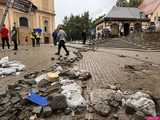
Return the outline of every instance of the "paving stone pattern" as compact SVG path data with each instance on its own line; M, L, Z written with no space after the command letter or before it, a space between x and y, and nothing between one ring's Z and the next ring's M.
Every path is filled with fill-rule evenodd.
M120 69L126 64L139 64L142 62L131 58L125 58L125 59L120 57L116 55L101 51L97 50L99 51L94 52L90 51L86 53L82 54L85 56L83 58L78 65L80 69L83 69L88 71L91 72L92 76L92 80L90 82L92 83L89 83L90 87L91 88L104 87L108 84L117 84L121 81L123 81L127 79L127 78L126 74Z

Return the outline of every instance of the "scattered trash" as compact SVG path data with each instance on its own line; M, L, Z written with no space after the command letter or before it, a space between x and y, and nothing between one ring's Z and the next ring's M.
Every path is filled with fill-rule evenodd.
M24 78L27 79L34 79L38 76L39 72L36 71L36 72L29 73L24 75Z
M135 69L134 65L125 65L124 68L128 70L135 70Z
M50 106L47 106L43 107L43 109L42 116L45 117L50 117L52 114L52 108Z
M72 69L73 70L69 70L62 73L60 75L69 77L70 79L81 80L83 81L88 80L92 77L90 73L91 72L88 72L84 70Z
M108 116L112 110L116 109L117 111L121 105L121 102L123 97L123 93L121 91L109 89L95 89L91 91L90 94L90 98L91 104L95 111L102 116Z
M9 61L9 57L3 57L5 58L1 58L0 63L0 76L11 75L16 74L14 75L19 75L20 73L21 70L22 72L25 68L25 65L24 65L17 61Z
M0 68L0 75L10 75L16 73L16 69L12 68Z
M37 106L35 107L34 107L32 112L35 114L40 115L40 114L42 111L42 107L41 106Z
M9 62L9 57L3 57L5 58L1 58L0 63L0 65L4 64Z
M53 61L56 59L53 57L50 59Z
M80 86L75 82L71 81L73 82L69 82L69 80L64 80L60 82L64 84L62 85L61 89L62 87L62 91L61 93L66 96L67 100L67 103L69 107L74 109L78 108L82 108L86 107L87 104L85 99L83 98L81 94L82 94L82 90Z
M54 95L50 95L48 98L49 103L49 107L50 105L53 111L59 110L63 110L67 108L68 107L66 99L66 98L67 97L62 94L52 94Z
M37 120L37 115L36 114L32 116L31 116L29 120Z
M128 56L126 56L122 54L123 55L118 55L118 56L123 58L126 57Z
M59 77L58 73L54 73L50 72L51 73L47 73L47 77L49 81L54 81L58 79Z
M36 120L42 117L44 117L43 118L52 116L54 111L55 113L64 112L64 114L69 114L73 112L71 111L77 110L78 112L81 111L83 112L87 105L86 100L83 98L82 93L82 88L79 84L75 82L77 80L73 79L69 79L71 78L59 74L62 73L66 70L70 70L66 67L71 66L73 62L78 60L77 57L71 58L73 57L61 57L60 60L61 58L60 64L56 64L51 67L51 68L43 70L25 74L23 79L16 82L10 85L8 85L8 89L5 89L1 88L0 93L0 119L10 119L15 120L17 119L21 120L25 119L28 120ZM0 60L0 75L5 76L6 74L8 75L13 74L18 75L20 74L22 70L24 70L25 66L16 61L9 61L9 57L5 57ZM77 54L79 54L80 55L81 54L77 52ZM28 95L28 91L30 91L29 93Z
M95 89L90 92L90 96L91 104L87 101L85 99L82 94L83 88L79 82L85 82L82 80L87 80L91 78L91 74L87 71L76 69L67 69L68 65L71 65L73 61L80 59L83 57L79 52L74 53L80 56L77 58L72 58L74 59L60 57L61 64L56 64L52 66L51 70L43 70L39 72L35 72L28 74L24 75L24 80L20 80L15 84L8 86L8 90L1 88L0 91L0 119L10 119L14 120L18 119L23 120L23 119L32 120L36 120L40 117L50 117L54 111L57 113L62 112L67 115L72 113L72 116L76 116L75 111L85 111L88 106L91 106L93 110L92 112L96 112L101 115L104 116L112 115L112 110L114 113L114 118L119 119L118 113L120 109L125 109L126 115L128 110L134 110L130 113L138 114L139 110L143 113L152 115L156 115L155 107L155 103L149 95L136 93L134 94L125 94L121 91L117 87L112 85L108 85L107 89ZM4 74L4 68L7 72L5 74L20 74L20 71L24 69L25 65L20 65L15 61L9 61L9 57L5 57L0 60L0 75ZM144 70L140 67L129 65L125 67L132 70ZM159 117L147 117L146 120L152 120L159 119ZM29 91L33 91L28 95L28 91ZM145 68L148 69L147 65ZM65 62L67 64L65 67ZM8 113L11 115L9 117ZM10 68L10 71L7 70ZM13 71L12 69L17 70ZM25 97L25 99L21 99Z
M144 113L146 115L151 115L156 116L156 109L154 101L153 101L149 95L141 92L138 92L134 94L129 96L125 103L127 107L129 107L136 111L140 111Z
M35 79L36 83L38 84L40 81L45 79L46 81L47 79L47 74L43 74L41 75L36 78Z
M38 105L43 106L47 106L48 105L48 101L47 98L37 95L39 94L34 93L30 93L26 98L28 100Z
M37 85L39 88L47 88L50 84L48 80L44 79L40 81Z

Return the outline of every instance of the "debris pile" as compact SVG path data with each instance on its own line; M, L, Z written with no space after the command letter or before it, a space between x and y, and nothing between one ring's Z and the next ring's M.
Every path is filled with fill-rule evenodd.
M66 79L63 79L60 81L62 85L61 89L62 87L62 91L61 94L65 95L67 99L67 101L68 107L75 111L78 111L76 110L80 111L80 108L82 112L85 108L86 110L86 100L83 98L82 93L82 89L76 82L72 80L72 81L68 79L64 80Z
M154 71L160 70L160 69L159 65L157 65L150 63L143 63L141 64L129 65L125 65L123 69L123 70L131 73L135 73L139 72L146 73Z
M110 119L124 119L124 117L130 120L130 119L137 120L143 120L148 116L156 116L157 114L156 105L154 101L150 95L140 91L141 92L134 92L136 93L130 92L125 92L127 91L121 92L123 91L119 90L109 88L107 89L96 89L90 92L90 105L93 109L94 110L90 112L94 112L102 116L106 117Z
M117 91L110 89L97 89L93 90L90 94L91 105L97 113L103 116L107 116L111 113L118 110L119 108L120 105L121 107L122 103L122 99L123 95L122 97L123 93L121 91Z
M125 102L126 107L126 111L127 113L131 113L131 114L138 111L144 113L144 115L149 115L156 116L156 109L154 101L151 99L150 95L149 95L145 93L140 92L136 92L136 93L129 96L128 97Z
M82 80L84 81L90 79L91 78L91 74L88 72L84 70L72 69L71 70L67 70L62 72L61 75L64 76L69 77L69 79L73 79Z
M43 118L52 116L53 114L61 111L61 113L69 114L73 111L83 112L86 108L87 103L86 102L86 101L82 95L82 89L80 85L76 82L80 79L70 79L70 77L65 76L64 77L62 73L65 71L61 66L56 64L55 66L54 64L54 70L52 66L52 71L40 74L42 72L37 72L28 74L23 77L26 79L17 81L15 84L8 85L8 89L1 89L0 92L0 106L1 104L0 111L0 119L4 119L2 120L9 119L15 120L17 119L22 120L26 119L26 120L38 118ZM89 77L84 76L89 74L90 73L83 75L85 74L78 74L74 71L77 76L76 78L81 78L82 81L83 77L85 79ZM66 70L68 71L73 72L70 70Z
M17 61L9 61L9 57L3 57L5 58L1 58L0 63L0 76L4 77L8 75L19 75L21 71L23 71L25 69L25 65L24 65Z
M74 111L75 112L81 112L85 111L87 103L85 99L82 95L82 88L79 84L79 82L88 80L91 76L89 72L84 71L80 70L74 70L69 68L75 61L79 61L83 56L79 51L74 51L74 57L59 57L59 61L50 68L46 70L37 71L24 75L24 79L20 80L13 84L9 84L7 88L1 88L0 91L0 119L3 120L11 120L9 119L16 120L34 120L38 118L42 118L51 117L55 113L69 114ZM24 70L25 66L16 61L9 61L9 57L5 57L0 60L0 75L6 75L15 74L20 71Z

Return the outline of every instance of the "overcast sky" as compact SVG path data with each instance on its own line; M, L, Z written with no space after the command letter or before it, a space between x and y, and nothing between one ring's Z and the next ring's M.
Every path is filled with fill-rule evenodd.
M70 16L72 14L76 15L78 14L82 14L83 12L88 11L90 12L92 18L95 18L106 13L115 5L116 1L117 0L55 0L55 4L56 18L56 25L62 23L64 17L66 16Z

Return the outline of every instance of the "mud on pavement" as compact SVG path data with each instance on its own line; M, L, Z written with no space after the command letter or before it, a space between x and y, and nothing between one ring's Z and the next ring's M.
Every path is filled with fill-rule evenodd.
M88 81L91 80L92 75L88 71L80 70L75 67L75 63L83 58L82 52L88 52L82 49L74 51L74 57L65 57L61 56L58 58L58 62L47 69L29 73L24 75L24 80L19 80L15 83L8 85L8 88L2 88L0 91L0 105L1 103L0 112L0 119L5 120L70 120L144 120L148 116L155 116L159 114L159 107L160 103L158 93L156 95L152 90L146 89L142 89L146 87L141 85L141 89L136 88L132 88L131 84L124 83L121 87L114 86L109 84L103 88L99 88L91 90L88 87ZM122 68L128 75L130 81L138 80L136 81L142 80L142 77L146 79L153 78L149 75L155 76L159 74L159 67L151 64L144 64L140 65L127 65ZM126 88L123 86L127 86ZM35 98L39 98L38 100Z

